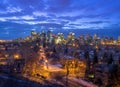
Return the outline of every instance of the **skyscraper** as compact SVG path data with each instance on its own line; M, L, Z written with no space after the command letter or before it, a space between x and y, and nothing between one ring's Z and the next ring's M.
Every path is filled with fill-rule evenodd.
M118 36L118 41L120 41L120 36Z

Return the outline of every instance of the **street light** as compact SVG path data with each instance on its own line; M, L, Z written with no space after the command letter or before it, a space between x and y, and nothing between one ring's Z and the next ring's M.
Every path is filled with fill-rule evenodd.
M20 57L20 55L18 54L14 54L14 59L19 59Z
M44 64L44 69L47 70L48 68L48 61L49 60L45 59Z

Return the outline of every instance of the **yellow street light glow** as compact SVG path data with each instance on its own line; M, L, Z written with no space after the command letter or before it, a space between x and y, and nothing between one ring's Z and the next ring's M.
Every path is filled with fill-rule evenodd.
M48 61L49 60L45 59L44 68L46 71L48 68L48 64L47 66Z
M20 57L20 55L19 54L15 54L14 57L15 59L19 59Z
M98 46L96 44L95 48L98 49Z
M47 66L44 65L44 69L47 70Z
M45 62L47 63L48 61L46 58Z

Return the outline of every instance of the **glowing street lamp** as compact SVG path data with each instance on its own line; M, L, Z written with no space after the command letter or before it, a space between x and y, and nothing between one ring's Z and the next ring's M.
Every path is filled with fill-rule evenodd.
M47 70L48 68L48 60L46 58L44 64L44 69Z
M46 59L45 62L46 63L49 61Z
M19 59L20 57L20 55L18 54L14 54L14 59Z

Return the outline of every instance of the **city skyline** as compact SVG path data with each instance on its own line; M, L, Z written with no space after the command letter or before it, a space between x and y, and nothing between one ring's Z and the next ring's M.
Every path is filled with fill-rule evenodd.
M119 35L120 21L119 22L120 16L120 11L119 13L120 5L120 1L118 0L112 1L114 0L103 1L105 0L89 0L91 1L85 0L40 0L14 0L1 0L0 5L0 31L1 29L0 35L0 39L14 39L19 37L28 36L31 30L39 31L47 29L50 29L54 31L55 32L63 31L65 33L72 30L73 31L75 30L76 32L84 29L88 31L84 33L89 33L89 30L91 30L95 31L95 33L100 29L106 29L104 30L108 32L103 34L103 35L107 35L110 31L111 33L107 36L114 35Z

